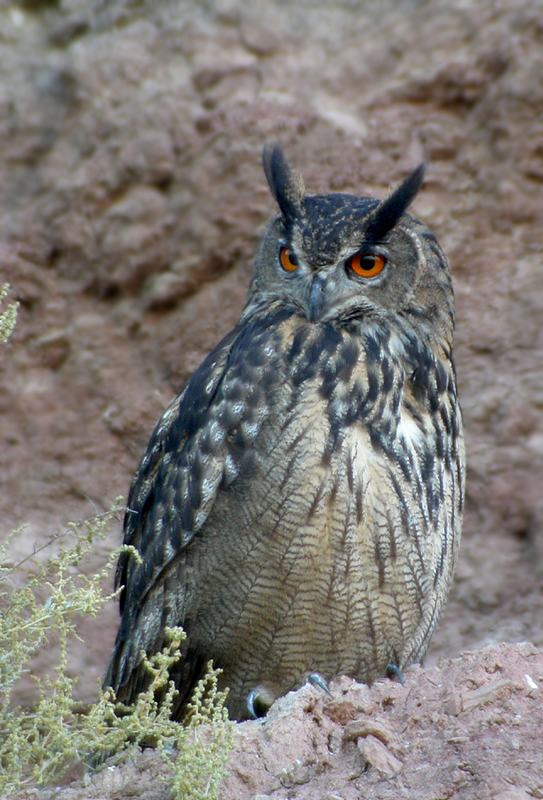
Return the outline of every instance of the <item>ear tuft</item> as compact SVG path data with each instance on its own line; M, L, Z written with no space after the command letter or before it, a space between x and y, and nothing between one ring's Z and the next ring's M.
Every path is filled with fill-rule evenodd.
M278 145L265 145L263 152L263 167L272 194L277 202L284 217L288 220L298 216L305 190L303 179L297 172L291 169L284 155L282 148Z
M366 233L366 238L375 242L381 240L397 223L402 215L410 205L418 193L422 185L425 172L425 163L418 166L387 198L381 202L373 212Z

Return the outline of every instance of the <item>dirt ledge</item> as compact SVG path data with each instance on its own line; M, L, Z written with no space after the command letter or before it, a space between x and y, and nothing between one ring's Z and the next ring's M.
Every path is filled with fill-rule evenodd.
M443 661L433 668L413 667L405 672L405 686L387 679L369 687L344 676L331 684L331 697L309 685L277 701L264 721L235 724L235 744L220 796L224 800L360 800L395 800L400 797L434 800L523 800L543 797L543 728L543 651L528 643L516 645L499 644ZM34 790L17 794L16 800L118 800L134 796L144 800L169 800L171 794L161 757L146 750L137 763L107 768L94 776L86 787L80 780L56 792Z

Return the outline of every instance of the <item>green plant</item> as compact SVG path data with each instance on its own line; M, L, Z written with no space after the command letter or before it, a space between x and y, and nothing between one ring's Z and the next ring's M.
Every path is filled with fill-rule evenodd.
M80 571L80 563L90 554L95 537L104 537L119 512L119 499L111 510L83 522L72 523L64 533L51 538L46 546L62 544L58 553L43 565L38 563L35 553L17 564L10 563L8 554L11 542L21 533L17 530L0 550L0 794L10 793L28 784L44 785L59 778L74 761L99 762L113 753L118 762L132 749L145 745L157 747L173 765L172 785L176 797L191 800L216 797L232 741L232 730L224 705L226 694L217 690L217 673L209 664L207 674L198 685L191 702L186 726L171 721L170 715L176 692L168 671L178 658L179 647L185 635L179 627L169 630L167 645L161 653L146 661L152 683L131 708L118 703L112 690L98 690L97 702L84 709L73 697L74 680L66 674L69 642L77 634L76 623L78 615L96 615L111 598L102 588L120 551L112 554L103 570L89 578ZM40 700L32 712L10 706L13 688L40 647L54 636L60 642L60 655L54 674L39 682ZM22 586L17 585L17 572L31 560L34 572ZM159 704L156 699L157 691L163 699Z
M9 338L16 323L17 313L19 302L15 302L8 305L4 311L0 312L0 342L5 343ZM0 288L0 306L9 292L9 284L5 283Z
M70 637L77 637L77 616L95 616L114 595L105 593L103 587L120 552L128 548L120 548L112 553L102 571L88 577L80 569L81 562L90 554L95 540L106 536L113 520L118 518L122 498L118 498L112 508L87 520L69 524L66 531L51 537L45 545L17 563L10 562L9 549L23 529L15 530L0 548L0 794L5 795L29 784L44 785L59 778L75 760L96 764L113 754L118 761L140 746L155 746L173 766L172 786L175 797L184 800L200 800L216 798L233 740L233 730L225 708L226 692L218 691L217 680L219 673L210 663L189 704L186 726L169 719L177 692L168 671L179 658L179 647L185 636L181 628L168 629L166 646L160 654L144 661L151 678L149 688L129 707L116 702L114 691L98 689L97 702L84 709L73 697L74 680L66 674ZM60 653L54 676L37 679L41 698L32 711L10 707L13 689L41 647L54 637L60 642ZM0 341L6 342L15 326L18 303L11 303L0 315ZM35 557L53 545L59 545L59 552L43 565ZM22 566L34 568L34 573L18 582ZM0 290L0 305L8 293L9 287L6 283Z

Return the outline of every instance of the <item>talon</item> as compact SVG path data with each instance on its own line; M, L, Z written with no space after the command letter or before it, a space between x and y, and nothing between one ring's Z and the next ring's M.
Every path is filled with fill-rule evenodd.
M246 705L251 719L259 719L255 709L255 701L257 697L257 690L254 689L250 691L247 697Z
M405 686L404 677L401 668L395 664L389 663L386 669L386 673L389 678L397 677L402 686Z
M266 716L271 706L276 698L276 694L267 687L265 686L259 686L249 692L246 702L246 705L250 718L256 720Z
M308 682L312 685L317 686L330 696L332 696L327 683L325 679L317 672L312 672L308 677Z

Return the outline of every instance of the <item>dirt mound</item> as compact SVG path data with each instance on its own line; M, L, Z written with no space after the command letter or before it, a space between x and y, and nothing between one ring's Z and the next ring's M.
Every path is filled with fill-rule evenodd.
M222 785L220 797L226 800L282 800L287 797L296 800L395 800L401 796L421 800L525 800L543 797L543 765L541 761L541 720L543 713L543 652L528 644L514 646L502 644L440 663L436 668L414 667L405 672L405 686L386 680L369 687L343 677L331 685L332 697L308 685L276 702L265 721L237 723L228 774ZM84 786L80 783L54 793L55 800L86 800L133 797L143 800L169 800L168 776L161 758L152 751L145 751L137 763L104 770ZM52 793L20 793L17 800L52 799Z

